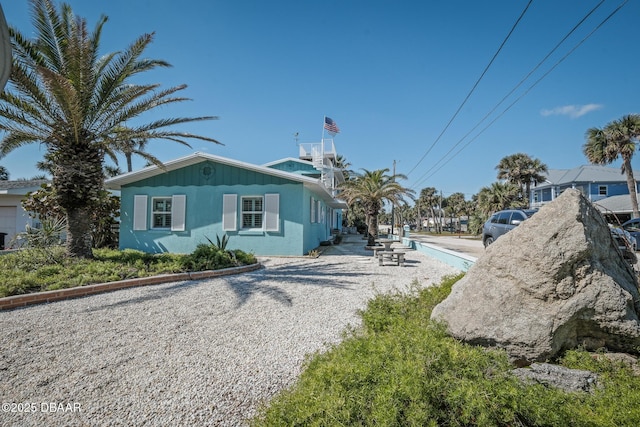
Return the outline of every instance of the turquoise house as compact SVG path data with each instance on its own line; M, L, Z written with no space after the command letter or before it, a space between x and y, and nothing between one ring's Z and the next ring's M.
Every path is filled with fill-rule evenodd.
M347 208L346 204L335 197L339 174L327 173L327 167L315 167L312 161L291 158L260 166L204 153L194 154L165 163L163 168L154 166L115 177L106 181L106 188L121 191L120 249L130 248L150 253L191 253L200 243L207 243L225 235L229 238L228 249L239 249L258 255L304 255L332 237L332 230L342 228L342 210Z

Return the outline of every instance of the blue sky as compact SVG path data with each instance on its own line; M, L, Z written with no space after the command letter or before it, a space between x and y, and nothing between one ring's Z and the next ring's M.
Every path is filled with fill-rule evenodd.
M166 108L144 118L217 115L220 120L188 125L189 131L218 139L224 146L194 141L192 149L166 141L151 142L148 150L164 161L200 151L257 164L299 155L294 134L299 133L299 143L320 141L324 115L331 117L342 130L334 139L338 152L345 156L355 170L389 168L408 175L405 185L416 190L433 186L444 193L463 192L468 197L497 180L495 167L502 157L521 151L541 160L553 169L571 168L588 163L581 150L586 130L638 111L640 63L636 48L640 43L637 20L640 15L640 2L629 1L576 49L577 45L625 0L605 0L581 26L485 121L481 121L569 32L600 0L534 0L466 103L460 107L527 5L529 0L380 1L376 0L312 1L263 1L69 0L69 5L93 27L101 13L109 17L101 38L104 53L122 50L143 33L155 32L155 39L146 56L167 60L173 67L148 73L144 82L157 82L166 87L187 83L185 94L193 100ZM33 166L43 155L43 148L35 145L18 149L0 161L9 170L11 180L40 174ZM29 36L32 32L27 0L2 1L7 22ZM632 166L640 172L640 155L636 155ZM143 160L136 159L134 168L143 167Z

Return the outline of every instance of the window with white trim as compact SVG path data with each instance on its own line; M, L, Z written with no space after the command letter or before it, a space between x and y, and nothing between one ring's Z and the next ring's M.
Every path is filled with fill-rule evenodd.
M242 225L242 229L262 229L263 225L263 217L264 213L263 208L264 205L262 196L256 196L252 197L242 197L241 199L242 213L241 211Z
M170 229L172 222L172 197L153 197L152 200L152 228L157 229Z
M601 195L606 196L607 194L607 189L608 191L607 185L600 185L598 188L598 194Z

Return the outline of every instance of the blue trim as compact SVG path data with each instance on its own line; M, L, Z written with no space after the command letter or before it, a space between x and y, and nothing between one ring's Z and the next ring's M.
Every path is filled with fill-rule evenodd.
M466 272L475 262L477 258L467 255L452 251L432 245L415 241L407 238L402 239L403 244L409 247L434 258L462 271Z

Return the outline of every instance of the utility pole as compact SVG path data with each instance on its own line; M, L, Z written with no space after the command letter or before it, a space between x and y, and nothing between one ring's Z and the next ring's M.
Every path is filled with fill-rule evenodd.
M392 236L394 234L395 216L395 203L392 203L392 207L391 220L392 224L391 225L391 232ZM393 160L393 179L395 182L396 166L396 160Z

